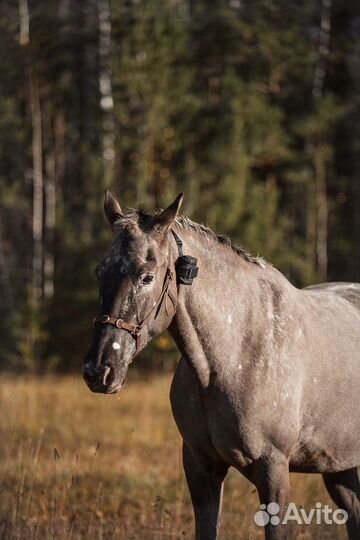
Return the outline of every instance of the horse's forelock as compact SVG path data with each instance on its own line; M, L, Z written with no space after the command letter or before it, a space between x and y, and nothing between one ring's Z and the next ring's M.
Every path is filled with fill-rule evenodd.
M131 235L131 233L142 232L149 232L152 228L154 224L156 217L151 215L141 208L139 210L130 208L127 212L121 215L117 220L114 225L115 231L119 232L124 231L128 231Z

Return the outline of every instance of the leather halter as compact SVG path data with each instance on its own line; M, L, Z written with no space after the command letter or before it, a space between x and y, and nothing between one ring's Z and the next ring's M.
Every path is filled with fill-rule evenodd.
M110 315L103 315L95 317L93 321L94 324L109 324L130 333L135 340L136 346L135 354L139 351L140 343L141 331L145 323L152 313L156 310L155 319L165 299L165 311L168 316L169 314L167 303L168 296L170 298L173 308L173 316L175 315L177 303L177 297L175 297L170 290L170 285L174 278L174 272L168 266L166 271L162 290L157 300L151 309L139 324L128 323L120 318L111 317ZM176 241L180 255L182 255L181 247L182 243L179 237L172 231L171 231Z

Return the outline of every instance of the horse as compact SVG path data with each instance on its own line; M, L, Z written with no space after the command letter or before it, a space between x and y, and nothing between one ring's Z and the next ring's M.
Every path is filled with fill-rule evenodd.
M261 505L276 503L279 509L280 524L271 520L264 528L266 540L286 540L289 530L283 519L289 504L289 472L320 473L332 500L348 513L347 529L349 540L360 539L360 484L358 475L360 460L360 284L339 282L316 285L302 289L296 288L271 264L232 244L227 237L216 234L210 229L179 215L183 194L164 210L152 216L139 209L123 211L114 194L106 191L104 209L113 231L113 242L105 258L96 269L100 286L99 315L95 317L92 344L84 362L83 377L92 391L109 394L121 391L129 365L137 354L154 338L168 329L181 354L171 386L170 398L173 415L183 440L183 466L194 510L196 540L216 540L218 532L224 479L230 466L234 467L256 487Z

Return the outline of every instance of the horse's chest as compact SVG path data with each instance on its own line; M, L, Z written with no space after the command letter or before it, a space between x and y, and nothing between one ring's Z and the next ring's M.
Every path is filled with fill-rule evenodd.
M260 456L263 445L263 435L256 417L251 411L247 410L246 404L236 405L226 396L219 394L216 400L211 400L211 405L208 406L205 399L206 420L208 429L209 437L218 454L229 464L244 467Z
M263 444L261 432L257 429L252 414L244 414L234 408L228 398L216 390L203 392L198 386L196 381L189 372L185 374L180 367L174 378L171 393L171 400L174 417L180 432L186 443L199 455L213 459L217 459L237 467L244 467L259 456ZM185 400L184 395L188 396Z
M261 436L259 432L251 431L238 425L231 423L224 423L223 417L215 415L209 415L207 420L209 437L213 446L224 462L237 467L244 467L248 465L259 456L261 445Z

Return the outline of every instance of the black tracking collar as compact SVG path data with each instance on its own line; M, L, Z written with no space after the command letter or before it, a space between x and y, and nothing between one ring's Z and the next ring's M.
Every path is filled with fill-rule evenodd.
M193 279L197 277L199 268L197 266L197 258L187 255L183 255L182 242L178 235L172 230L171 231L176 242L178 248L179 256L176 261L175 265L177 280L177 284L192 285Z

